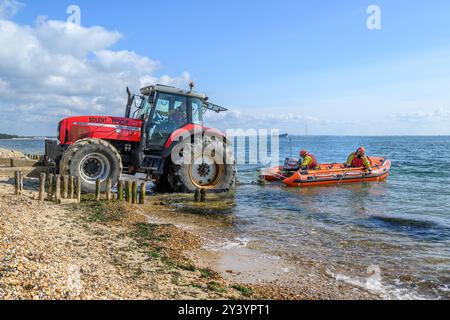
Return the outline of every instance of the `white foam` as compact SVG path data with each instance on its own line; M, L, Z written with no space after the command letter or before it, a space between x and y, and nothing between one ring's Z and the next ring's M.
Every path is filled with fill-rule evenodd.
M353 277L342 274L335 274L328 270L327 269L327 273L338 281L346 283L356 287L358 287L368 291L372 293L380 295L383 299L390 300L426 300L427 298L411 290L400 288L401 283L398 279L395 286L393 285L383 284L380 279L378 279L375 277L364 278L360 277Z
M443 292L450 292L450 288L449 285L441 285L443 286L439 287L439 290Z
M208 250L215 251L224 251L229 250L235 248L245 248L251 240L252 239L250 239L238 237L232 240L227 239L223 239L212 241L210 240L205 242L204 248Z

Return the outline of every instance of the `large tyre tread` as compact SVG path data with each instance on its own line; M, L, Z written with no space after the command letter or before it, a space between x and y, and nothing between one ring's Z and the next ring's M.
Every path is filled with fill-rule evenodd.
M188 188L183 181L183 167L180 165L176 165L172 163L168 163L169 168L166 171L162 181L160 189L165 191L179 193L190 193L194 191ZM209 192L215 193L219 193L228 192L234 189L236 185L236 178L237 172L235 163L226 165L226 171L230 171L225 174L227 180L221 183L220 187L213 189L209 189ZM225 145L227 151L225 152L231 153L229 146ZM210 143L206 138L203 143ZM170 178L166 175L170 174Z
M122 159L120 154L114 146L108 142L100 139L90 138L86 138L88 139L83 139L78 141L69 147L63 155L60 164L60 174L64 175L68 175L73 174L70 172L70 168L72 165L72 160L75 155L82 149L87 146L92 145L100 145L106 148L113 154L115 158L119 160L118 163L120 174L123 170L123 164L121 160Z

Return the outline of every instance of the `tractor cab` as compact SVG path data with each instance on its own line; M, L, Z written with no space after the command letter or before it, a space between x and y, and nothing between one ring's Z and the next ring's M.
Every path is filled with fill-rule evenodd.
M85 192L94 192L97 188L97 183L100 182L102 190L106 190L108 179L114 185L118 182L122 174L146 173L148 178L153 179L157 190L169 192L194 192L200 188L219 192L228 191L234 188L236 179L236 167L230 143L223 134L216 130L211 138L195 139L196 127L208 131L203 126L203 116L209 110L219 112L228 110L209 102L206 95L194 92L192 83L188 91L161 85L155 85L142 88L139 95L131 94L129 88L125 117L101 116L80 116L64 119L60 122L58 132L58 141L52 140L46 141L46 159L56 173L78 177ZM182 152L172 153L179 147L181 151L185 147L192 150L192 154ZM204 150L210 150L204 147L207 142L213 147L209 153ZM173 155L179 156L175 161ZM188 135L192 139L185 139Z
M211 110L217 112L228 111L225 108L209 103L207 95L191 91L194 84L190 83L190 91L186 91L173 87L161 85L154 85L142 88L141 95L133 95L128 91L129 97L125 117L144 121L145 135L147 138L145 142L145 149L154 151L163 150L165 144L173 132L190 124L203 126L203 117L206 111ZM133 105L135 109L131 115Z

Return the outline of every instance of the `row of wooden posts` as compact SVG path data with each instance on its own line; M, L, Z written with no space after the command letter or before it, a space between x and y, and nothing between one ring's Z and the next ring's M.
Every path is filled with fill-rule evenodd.
M41 173L39 180L39 201L43 202L47 200L58 202L64 202L64 200L72 200L79 203L81 202L81 180L76 177L65 175L60 175ZM145 200L147 187L147 183L145 182L140 183L140 192L139 189L138 181L128 181L119 180L117 187L117 195L115 196L112 191L112 182L109 178L106 183L106 190L104 199L108 201L116 200L125 201L131 204L145 204ZM20 171L15 171L15 191L16 195L21 195L23 191L23 173ZM101 186L101 180L96 180L95 196L95 200L100 201L102 197ZM47 197L45 192L47 189Z
M31 160L41 160L43 156L42 155L34 154L25 154L26 157Z

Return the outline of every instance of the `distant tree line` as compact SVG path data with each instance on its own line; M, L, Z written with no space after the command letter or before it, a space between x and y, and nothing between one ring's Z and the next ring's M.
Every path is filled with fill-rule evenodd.
M19 136L15 135L4 134L0 133L0 139L8 139L19 138Z

